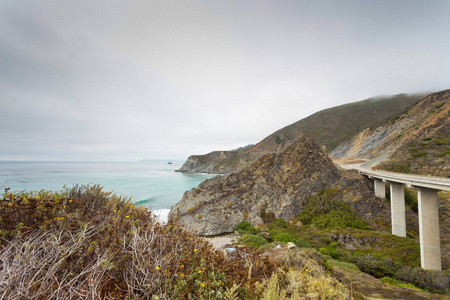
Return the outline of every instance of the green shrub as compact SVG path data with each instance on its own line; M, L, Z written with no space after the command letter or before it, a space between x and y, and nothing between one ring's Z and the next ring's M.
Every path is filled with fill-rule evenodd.
M297 238L290 234L291 233L284 232L285 228L281 228L281 230L275 229L271 229L269 232L269 237L272 241L276 241L284 243L288 243L290 242L294 243L297 247L302 248L311 248L311 245L304 239L299 237ZM278 222L279 225L282 222ZM285 223L284 222L283 227Z
M355 214L353 213L338 211L331 211L326 214L322 214L318 216L313 220L312 224L322 229L338 227L343 228L351 227L350 228L368 229L368 226L366 222L360 218L355 218Z
M247 222L248 221L243 221L234 227L234 230L242 234L255 234L259 233L259 230L258 230Z
M419 153L412 155L412 158L414 158L427 157L428 154L424 152L423 153Z
M278 241L286 243L291 242L295 242L295 238L291 235L288 233L278 231L280 230L273 229L269 231L269 238L274 241Z
M295 245L300 248L310 248L312 247L309 242L302 238L297 238L294 242Z
M396 285L399 283L396 280L386 276L382 278L379 280L383 283L391 284Z
M357 272L360 273L361 271L355 264L347 262L336 260L329 256L325 256L325 257L330 265L333 267L337 267L345 271L353 272Z
M411 210L412 210L417 213L418 213L418 203L417 192L413 191L415 190L410 188L405 188L404 191L405 203L410 206Z
M286 228L284 229L288 228L289 224L283 219L279 218L277 219L275 219L271 221L271 226L269 227L274 228Z
M422 291L425 291L419 288L410 283L400 283L396 280L389 277L384 277L380 279L380 281L386 284L392 285L400 287L414 289Z
M391 277L395 277L396 273L399 268L400 264L387 257L379 256L377 258L369 254L370 255L354 257L353 261L360 270L371 275L375 277L380 278L387 276Z
M340 250L336 242L333 242L331 243L325 247L320 248L319 251L322 255L327 255L333 258L333 259L337 259L340 255Z
M260 234L256 235L248 234L246 234L239 238L238 242L246 247L253 248L257 248L262 246L268 243L266 239L262 236Z
M348 227L362 229L364 230L369 228L366 222L362 219L350 208L349 204L342 200L337 198L336 193L333 189L327 189L309 197L304 203L302 211L299 216L299 219L305 224L311 224L322 229L332 228L337 227L344 228Z
M450 292L450 275L443 274L442 272L436 271L424 270L420 268L413 268L406 266L400 269L397 273L396 279L404 281L414 284L413 285L425 290L436 293L441 293L441 294Z

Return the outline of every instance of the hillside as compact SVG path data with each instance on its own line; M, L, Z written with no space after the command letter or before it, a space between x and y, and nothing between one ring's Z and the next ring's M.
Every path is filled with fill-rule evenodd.
M373 128L366 128L350 139L335 148L330 154L332 156L348 158L366 158L370 159L382 156L390 158L377 167L393 171L446 177L450 176L450 90L431 94L414 105L408 110L385 121Z
M0 198L0 289L2 299L187 299L268 299L267 294L272 299L360 299L376 294L388 298L403 296L409 299L444 299L445 295L438 295L403 287L391 280L389 285L362 272L353 264L337 264L335 260L314 249L273 249L263 254L236 245L233 255L217 251L205 240L175 224L159 224L152 213L141 207L136 207L128 200L104 191L99 185L91 186L78 186L58 192L47 191L31 192L21 191L9 192L7 188ZM435 292L445 293L448 285L448 276L440 273L429 277L429 273L408 268L406 274L427 278L425 287Z
M334 210L339 211L344 207L350 221L361 220L361 224L366 224L356 227L365 229L369 228L389 232L390 216L389 205L380 199L374 197L372 181L358 174L340 172L327 155L314 141L301 133L297 139L281 152L277 153L270 153L263 155L237 172L212 178L203 182L196 188L186 192L180 202L172 207L169 216L169 220L175 220L190 230L202 235L216 235L224 233L233 232L236 225L244 220L254 225L267 223L274 219L279 218L290 222L297 219L310 201L315 210L323 204L327 208L330 204L328 218L332 215ZM408 230L417 234L418 230L417 218L412 211L408 210ZM319 203L323 200L310 198L326 193L331 193L328 198L329 203ZM331 203L336 200L335 207Z
M314 140L318 144L324 147L325 151L329 152L344 141L352 137L357 133L366 128L370 128L379 123L407 110L412 105L422 99L426 95L422 94L409 95L403 94L392 96L376 97L323 110L283 128L268 136L265 140L269 140L276 143L284 139L293 140L298 136L299 132L303 132Z
M421 287L426 287L425 282L434 282L435 287L426 289L437 291L444 286L448 287L449 277L443 272L428 273L420 269L420 250L418 236L419 228L417 214L410 207L417 206L417 199L407 191L406 222L408 237L398 237L391 234L389 200L374 197L373 182L354 171L339 171L322 149L303 133L281 152L265 154L240 170L226 175L217 176L202 183L196 188L186 192L180 202L173 206L169 215L169 219L179 223L189 230L194 231L201 235L217 235L236 231L242 234L237 243L261 252L269 251L268 256L275 260L277 255L274 247L291 243L291 247L308 248L315 254L316 249L332 264L354 272L364 272L372 276L393 282L408 282ZM384 286L377 285L369 288L370 277L364 277L357 289L365 294L379 294L389 298L427 299L429 295L415 298L410 294L383 293ZM447 228L449 221L447 217L448 203L444 202L440 221L443 228ZM450 266L450 255L444 250L442 257L444 271ZM449 235L445 233L441 236L443 249L447 249ZM357 282L361 275L346 275L348 282Z
M357 102L343 105L321 111L285 127L272 134L253 147L231 151L217 151L202 155L191 155L179 171L189 173L203 172L217 174L226 174L240 169L263 154L281 151L296 139L298 135L302 132L309 136L318 144L329 152L338 145L352 137L363 129L372 127L379 123L404 112L412 105L424 97L423 94L410 95L401 94L393 96L372 98Z

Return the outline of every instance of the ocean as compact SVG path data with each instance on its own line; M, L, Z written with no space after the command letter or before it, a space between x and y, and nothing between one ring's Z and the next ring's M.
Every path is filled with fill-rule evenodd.
M167 220L168 213L173 205L180 201L185 191L189 190L197 186L203 181L214 176L206 174L186 174L174 172L182 166L184 161L174 160L169 164L167 160L152 160L143 162L41 162L22 162L0 161L0 194L4 193L4 188L9 188L13 192L17 190L35 191L44 190L60 191L66 186L70 188L76 184L99 184L104 187L103 191L113 191L117 194L129 198L138 205L142 205L152 210L163 222Z

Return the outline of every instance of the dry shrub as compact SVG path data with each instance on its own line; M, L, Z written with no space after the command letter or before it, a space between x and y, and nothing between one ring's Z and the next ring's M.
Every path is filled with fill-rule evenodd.
M37 193L18 192L5 194L0 201L0 228L3 238L0 242L0 298L7 299L256 299L263 297L267 299L342 299L348 296L348 290L328 275L326 262L320 254L312 251L273 253L270 257L260 255L245 248L238 248L234 254L226 256L212 247L209 243L174 223L159 224L152 213L132 205L129 200L113 195L97 186L76 186L72 189L58 193L41 191Z
M277 269L277 264L244 249L238 249L235 254L227 257L204 240L184 230L176 224L159 224L151 212L133 206L128 200L103 191L101 187L76 186L72 189L58 193L41 191L37 193L19 192L5 194L0 201L0 228L3 238L0 242L0 298L11 299L153 299L255 299L262 295L256 290L256 283L268 278Z
M89 227L75 233L65 230L59 232L54 230L43 233L36 231L23 239L19 236L2 249L0 260L2 264L0 268L0 287L2 299L35 299L52 298L61 299L84 298L94 299L101 297L101 289L107 277L105 274L107 270L102 266L110 253L105 251L96 255L85 264L79 258L71 264L77 266L76 270L67 266L67 261L75 258L77 253L82 249L84 244L95 234L97 228Z
M323 259L319 254L313 251L303 251L297 252L283 248L276 256L279 261L286 271L286 280L278 274L272 274L272 277L261 286L258 287L263 290L264 300L281 299L352 299L349 290L343 285L329 274L326 271L322 261Z

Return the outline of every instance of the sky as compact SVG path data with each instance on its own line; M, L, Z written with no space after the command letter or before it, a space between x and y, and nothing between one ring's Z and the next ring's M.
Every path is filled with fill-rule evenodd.
M450 1L444 0L346 0L340 1L268 0L93 0L1 0L0 5L0 160L89 161L137 161L143 159L184 159L193 154L203 154L216 150L229 150L257 142L279 129L323 109L380 95L439 91L450 88Z

